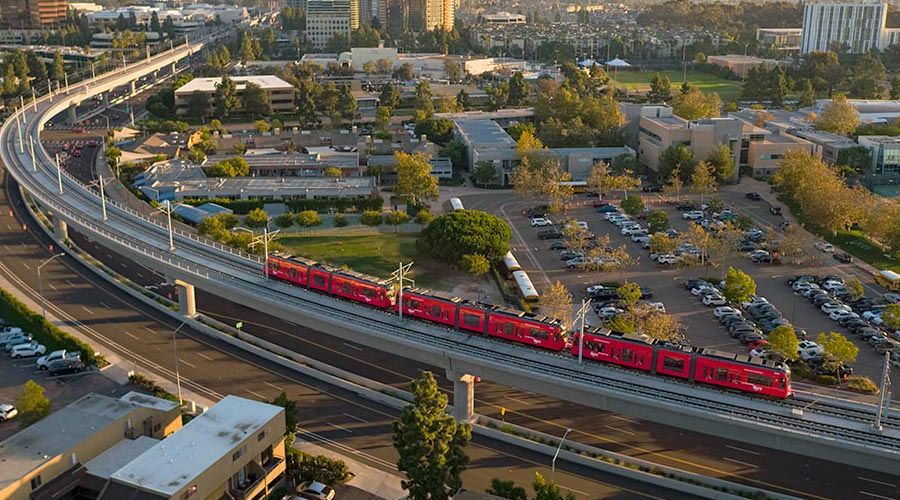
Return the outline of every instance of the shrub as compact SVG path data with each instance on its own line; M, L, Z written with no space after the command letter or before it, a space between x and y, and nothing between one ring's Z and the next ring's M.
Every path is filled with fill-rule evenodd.
M460 262L461 266L468 272L475 275L482 275L488 272L490 268L490 263L485 256L478 254L466 254L461 257Z
M847 383L847 388L853 391L868 394L876 394L879 392L879 388L872 380L867 377L854 375L848 378Z
M260 228L264 227L268 224L269 218L268 214L261 208L255 208L248 213L246 217L246 223L249 227L254 228Z
M383 222L383 218L381 212L376 211L372 210L369 210L362 213L360 220L362 224L370 226L378 226Z
M129 383L148 392L152 395L159 398L169 400L178 403L178 398L161 387L141 373L134 373L128 376Z
M324 456L312 456L292 448L287 451L288 470L298 473L302 481L316 481L331 485L342 483L350 479L353 475L348 468L345 462L338 460L334 460Z
M294 223L295 218L295 214L289 212L285 212L277 217L275 220L275 223L278 227L285 228L292 226Z
M317 212L313 210L305 210L297 214L297 221L300 226L307 227L321 225L322 221Z
M346 215L338 213L334 215L334 227L344 227L348 224Z
M419 224L425 226L429 224L434 218L434 217L429 210L422 208L424 209L420 209L416 215L415 220Z
M409 217L404 211L393 210L386 213L384 217L384 221L388 224L393 225L399 225L409 221Z
M384 199L378 195L369 197L332 199L311 199L286 201L285 203L290 212L299 212L305 210L315 210L319 213L327 213L332 210L339 212L362 210L379 210L383 207ZM196 206L211 202L232 210L236 215L246 215L254 208L262 208L265 202L261 200L233 200L225 198L192 198L183 200L185 204Z

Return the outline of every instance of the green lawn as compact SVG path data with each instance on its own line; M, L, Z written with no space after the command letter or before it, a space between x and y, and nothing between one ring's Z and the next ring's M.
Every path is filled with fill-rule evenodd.
M698 87L705 92L715 92L719 94L723 101L736 99L740 97L741 89L741 82L728 80L706 73L695 71L688 71L686 75L689 83ZM616 73L612 71L612 75L620 86L633 90L647 90L651 80L657 72L653 71L620 71ZM673 90L677 91L681 87L683 75L682 71L676 70L660 71L660 73L668 77L672 83Z
M387 233L372 229L363 231L356 230L348 234L335 233L304 235L295 234L282 237L278 241L288 252L337 266L346 266L356 271L387 279L397 268L400 261L407 263L413 260L412 276L417 286L448 290L458 283L462 274L450 269L448 265L419 254L416 249L415 243L419 233Z

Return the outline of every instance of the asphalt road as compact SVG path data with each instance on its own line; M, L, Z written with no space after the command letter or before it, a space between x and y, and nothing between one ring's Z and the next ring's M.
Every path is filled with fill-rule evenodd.
M900 479L859 469L715 438L625 416L599 411L548 397L510 389L485 381L477 386L476 412L498 417L501 407L506 409L506 420L559 436L568 428L572 428L571 439L708 475L725 478L809 498L851 498L867 493L888 498L898 496ZM245 331L352 372L402 388L423 369L432 369L366 346L348 343L220 299L197 290L198 307L205 313L231 324L241 321ZM74 234L74 240L116 270L143 285L157 287L164 294L172 293L163 278ZM328 439L351 439L340 431L345 421L326 421L320 430L329 431ZM390 457L391 451L385 427L381 443L372 435L366 445ZM271 398L278 392L266 384L261 387L257 384L244 393L253 395L250 391ZM497 212L509 202L490 195L485 199ZM694 307L690 294L680 289L685 300L685 308ZM73 171L85 175L90 171L72 164ZM448 391L452 386L442 379L442 387ZM501 474L491 468L485 477ZM320 422L323 412L313 411ZM216 368L216 374L229 372ZM511 215L515 213L512 207L507 207ZM90 163L84 155L80 161Z
M272 399L283 391L298 402L303 439L319 441L324 446L386 471L395 471L396 455L391 445L392 424L397 412L341 390L268 363L261 359L215 341L187 328L182 328L177 339L178 360L183 387L212 400L231 394L262 400ZM67 256L50 262L43 269L43 287L49 311L116 353L137 371L149 371L174 379L175 358L173 352L172 332L179 324L119 292ZM4 177L0 208L0 273L18 286L18 291L38 300L37 266L50 255L50 242L24 212L24 208ZM493 476L513 479L522 484L530 484L536 471L549 476L549 462L546 457L477 436L469 448L470 468L464 475L465 484L472 489L485 489ZM556 476L561 486L585 498L686 498L675 493L559 461Z

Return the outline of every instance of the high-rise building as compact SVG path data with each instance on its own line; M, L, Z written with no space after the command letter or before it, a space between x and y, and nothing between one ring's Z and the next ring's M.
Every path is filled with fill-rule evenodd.
M813 0L805 3L804 8L801 54L838 49L857 54L867 53L871 50L882 48L887 14L887 2L883 0L855 0L851 1Z
M352 30L357 29L360 21L359 0L307 0L306 35L314 48L322 50L337 33L345 35L349 41Z
M416 32L429 31L438 29L448 31L452 30L453 26L454 8L454 0L407 0L409 4L408 13L408 30Z
M54 27L65 21L67 12L67 0L0 0L0 29L11 30L27 30Z

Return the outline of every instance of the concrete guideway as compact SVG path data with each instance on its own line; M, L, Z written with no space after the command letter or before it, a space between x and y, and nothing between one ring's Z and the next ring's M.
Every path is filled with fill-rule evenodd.
M19 117L24 115L25 135L33 140L48 117L67 106L68 102L50 103L45 97L33 105L39 110L32 114L28 106L5 124L0 134L4 139L3 158L21 184L58 218L75 225L126 255L170 276L225 297L241 297L241 302L267 312L293 318L332 335L363 343L378 339L400 355L466 374L477 375L500 383L645 418L658 419L690 429L837 460L868 464L878 470L892 470L900 453L900 431L891 428L880 435L860 424L818 414L792 415L787 406L763 402L597 366L577 366L570 358L550 356L479 338L470 338L354 305L342 303L281 284L270 283L261 276L259 261L181 235L172 252L163 227L113 205L108 222L99 222L99 196L84 189L76 180L58 173L41 146L35 146L40 162L25 153L24 141L15 142L16 132L22 133ZM100 76L99 82L76 86L76 95L85 96L153 71L191 53L189 46L128 67L121 75ZM30 175L29 166L47 175Z

